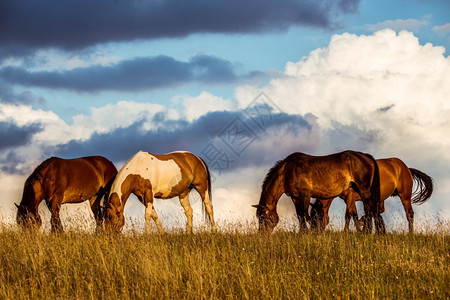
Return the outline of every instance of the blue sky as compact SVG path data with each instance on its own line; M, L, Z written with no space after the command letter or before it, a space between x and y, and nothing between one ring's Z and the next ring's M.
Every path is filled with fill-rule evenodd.
M226 194L240 195L233 202L222 200L216 207L218 216L225 219L235 202L244 203L238 217L249 218L255 214L247 205L256 202L260 181L273 163L294 151L323 154L349 149L371 152L376 157L396 156L432 175L438 184L434 201L417 208L424 214L449 213L450 205L444 204L445 195L449 192L450 174L441 164L450 160L444 150L450 143L444 131L450 127L446 119L448 105L450 30L449 1L363 1L353 0L331 1L203 1L108 1L43 1L32 3L8 0L0 3L0 185L8 188L2 205L13 212L12 203L19 198L24 179L41 160L53 155L72 157L97 154L107 156L119 166L140 149L157 153L175 150L188 150L200 154L210 142L221 143L220 134L237 116L247 122L251 119L243 110L264 92L267 101L277 106L277 119L267 123L265 128L251 127L258 138L224 170L216 170L216 193L219 199L227 198ZM392 200L391 214L403 215L397 200ZM237 184L234 180L239 173L245 173L249 179ZM392 132L394 128L402 136L400 148ZM376 115L381 111L388 111L397 116ZM421 140L424 132L433 132L425 139ZM431 149L429 158L424 153L425 149ZM339 215L342 205L333 210Z

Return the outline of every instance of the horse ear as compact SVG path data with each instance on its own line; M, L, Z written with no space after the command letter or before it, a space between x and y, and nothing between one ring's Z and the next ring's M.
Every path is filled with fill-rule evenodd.
M259 205L250 205L255 208L259 208Z
M14 203L17 208L19 209L20 205L19 205L15 203Z

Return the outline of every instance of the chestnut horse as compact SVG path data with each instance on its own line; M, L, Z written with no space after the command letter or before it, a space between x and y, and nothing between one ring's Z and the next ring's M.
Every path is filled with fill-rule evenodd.
M425 202L430 198L433 191L433 181L431 177L424 173L416 169L408 168L404 162L397 158L389 158L385 159L378 159L377 162L379 166L380 174L380 200L378 212L380 214L384 212L384 201L391 196L399 196L404 208L409 227L409 232L413 233L414 214L411 203L416 204L421 204ZM360 229L355 202L361 200L358 194L350 189L339 196L346 202L345 224L344 231L349 229L350 218L353 218L356 229L359 231ZM329 222L329 218L328 211L333 199L319 199L317 204L313 204L311 216L318 214L323 216L322 225L323 230ZM417 184L417 188L413 193L413 186L415 180Z
M102 215L100 205L101 200L104 195L108 196L113 180L117 174L117 170L113 163L104 157L98 156L85 157L72 159L64 159L56 157L51 157L40 164L25 181L22 199L20 205L16 205L18 209L17 216L17 221L20 226L25 227L29 225L35 225L40 227L42 223L38 210L39 204L45 199L47 205L51 213L51 224L52 232L58 231L62 231L61 221L59 216L61 205L65 203L78 203L89 200L92 211L96 220L97 228L102 225Z
M313 156L302 153L293 153L283 160L277 162L267 174L263 182L259 204L252 206L257 208L257 214L260 231L273 230L279 220L276 208L279 199L283 193L292 198L300 224L301 231L307 230L306 222L311 197L318 198L333 198L350 188L354 189L365 202L366 213L369 217L376 216L379 199L379 175L378 166L374 158L370 155L348 150L343 152L324 156ZM366 222L366 231L370 232L372 228L371 217L370 222ZM381 225L375 220L377 231L381 230Z
M122 168L119 172L112 186L110 195L105 206L106 212L105 227L116 231L120 231L125 222L123 213L126 202L131 193L135 194L139 200L145 207L146 230L149 231L150 227L150 219L153 219L159 231L164 232L153 205L153 198L169 199L178 196L186 214L187 218L187 232L192 234L193 228L193 211L189 201L189 192L194 188L200 195L203 201L203 206L207 213L213 231L217 231L213 217L213 209L211 201L211 178L209 170L205 162L197 156L189 152L174 152L166 154L158 155L140 151L133 156Z

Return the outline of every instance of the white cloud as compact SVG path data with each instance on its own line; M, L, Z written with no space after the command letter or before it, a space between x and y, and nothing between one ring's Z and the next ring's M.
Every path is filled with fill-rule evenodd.
M47 49L43 50L39 50L34 54L32 58L28 57L23 59L19 58L10 58L0 63L0 67L13 66L21 66L26 65L30 67L30 70L41 71L62 71L71 70L77 68L83 68L96 65L101 66L109 66L118 63L121 59L117 56L111 56L101 52L84 53L79 55L67 53L56 49ZM32 64L29 62L35 62Z
M127 127L138 121L143 120L143 129L148 130L154 129L158 126L158 122L154 122L154 119L159 115L163 116L166 120L175 120L180 118L180 114L176 110L168 108L162 105L149 103L139 103L131 101L120 101L114 104L109 104L102 107L90 109L91 115L78 115L73 118L73 124L71 128L74 135L72 138L81 139L88 139L94 132L99 133L109 132L120 127Z
M353 149L370 152L377 157L399 157L408 165L428 173L435 179L436 191L429 202L415 209L417 223L426 214L434 215L441 211L441 217L448 220L450 213L450 203L446 200L449 192L450 139L448 135L450 128L450 59L444 55L446 49L429 44L421 45L413 33L404 31L397 33L391 30L383 30L370 35L359 36L347 33L333 36L327 47L315 50L299 61L287 63L283 75L263 87L247 86L238 87L235 91L237 104L205 92L195 97L180 97L185 108L185 112L178 112L157 104L146 104L124 101L98 108L92 108L90 116L80 115L74 118L72 125L68 125L53 113L33 109L27 106L13 106L1 105L0 110L0 120L13 120L20 126L38 121L45 124L45 130L36 137L35 151L39 151L39 145L47 141L53 144L75 138L87 138L94 132L108 132L115 128L128 126L137 120L144 118L147 130L158 125L151 120L160 112L170 119L184 118L190 122L211 111L231 110L236 106L241 109L247 107L262 90L283 112L303 116L313 125L312 131L292 132L299 129L286 127L277 132L268 131L261 134L251 147L278 154L281 160L288 152L303 151L313 154L324 154L346 149ZM254 221L254 210L249 206L258 202L261 182L272 163L265 162L257 167L247 167L219 175L213 184L215 214L220 222ZM182 215L181 207L176 201L162 206L156 202L155 206L170 215L173 208L179 220ZM280 213L292 222L293 208L288 199L283 199ZM343 221L342 201L336 200L331 210L340 225ZM17 194L23 184L18 178L11 178L17 182L15 190L10 180L0 182L0 187L9 186L12 194ZM390 212L403 211L398 200L389 200ZM33 160L40 156L35 153L29 155ZM198 204L198 195L192 201ZM184 227L184 219L179 223Z
M428 25L428 21L426 20L408 19L397 19L395 20L388 20L375 24L369 24L365 26L367 29L373 32L381 30L388 28L396 31L407 30L415 32L416 31L420 29L420 28Z
M450 205L446 200L446 191L444 183L450 179L450 173L447 166L450 165L450 138L448 134L450 130L450 59L444 56L445 49L428 44L422 45L412 33L403 31L398 34L391 30L383 30L368 36L364 35L359 36L347 33L333 36L327 47L315 50L299 61L287 63L283 77L273 80L263 89L282 111L304 115L309 113L317 117L317 122L321 130L319 137L320 141L317 152L322 154L344 149L355 149L369 152L380 158L396 156L404 160L409 166L420 169L434 177L436 181L436 192L426 207L433 211L450 211ZM242 106L251 101L257 93L255 87L242 87L236 90L237 97Z
M431 29L437 33L442 35L446 35L450 34L450 23L445 23L447 24L436 26L435 26Z
M188 121L192 121L210 112L217 111L224 111L231 110L235 108L235 104L230 100L215 96L205 91L195 97L185 96L179 96L174 100L177 102L182 101L184 109L183 113L185 117Z

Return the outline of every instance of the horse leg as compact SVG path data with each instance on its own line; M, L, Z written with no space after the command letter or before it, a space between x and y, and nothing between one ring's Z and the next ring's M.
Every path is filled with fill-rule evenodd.
M356 202L360 197L360 195L355 192L351 191L348 191L342 195L346 196L343 199L345 200L346 204L345 222L344 231L348 231L351 219L353 219L354 223L355 226L357 231L360 231L360 227L359 224L357 211L356 206Z
M351 221L352 216L349 211L348 206L346 209L345 216L345 220L344 231L347 232L349 231L350 219Z
M381 215L382 214L377 214L376 218L375 219L375 225L377 230L377 234L384 234L386 233L385 224L383 219Z
M190 204L189 199L189 190L186 191L179 195L181 205L183 206L187 219L187 226L186 231L188 234L192 234L193 230L193 210Z
M329 223L329 209L331 205L333 199L329 199L328 201L323 201L322 203L326 202L325 203L323 207L324 213L322 223L323 230Z
M164 231L153 205L153 194L151 190L147 190L144 194L144 197L138 196L137 196L140 201L144 204L145 208L145 219L146 223L145 226L145 230L148 234L151 230L151 220L152 218L157 227L159 233L164 233Z
M101 209L101 200L105 194L102 188L99 192L90 199L90 206L96 221L96 231L100 230L103 223L103 213Z
M151 216L157 227L159 233L162 234L164 233L164 230L160 222L157 214L155 209L154 208L153 204L152 207Z
M153 203L147 203L147 205L145 209L145 216L146 224L145 229L148 234L151 230L151 220L152 218L155 223L159 233L164 233L164 230L156 212L156 211L154 208Z
M376 223L374 224L378 225L377 233L381 234L385 234L386 233L385 224L381 214L385 211L384 205L384 201L381 201L378 206L378 213L375 220Z
M62 224L60 218L60 212L62 200L62 197L54 196L51 201L47 202L49 210L51 211L51 221L50 219L51 225L51 231L55 233L56 232L63 232Z
M363 227L362 231L365 233L371 233L373 228L372 220L373 216L371 204L370 205L369 199L367 199L363 201L365 215L359 220L363 222Z
M311 229L324 230L329 223L329 217L328 213L331 203L333 199L316 199L315 203L310 206L312 206L311 213L311 221L310 226L311 224Z
M414 212L412 208L410 196L409 198L405 197L405 195L400 195L399 193L399 196L403 205L406 215L408 221L409 231L411 234L414 232L414 225L413 227L414 219Z
M210 198L207 181L198 181L194 182L193 181L194 188L199 194L202 198L204 211L208 214L209 222L210 220L211 230L213 232L217 232L217 230L214 219L213 212L213 207L212 202Z
M292 197L292 199L295 205L296 209L296 211L300 226L300 231L305 233L308 229L306 222L306 219L308 211L310 201L310 197L308 193L307 195L302 195L298 197Z
M383 219L381 215L382 212L384 212L384 201L383 201L378 204L377 214L376 212L374 215L374 221L377 235L378 234L384 234L386 233L385 224Z

